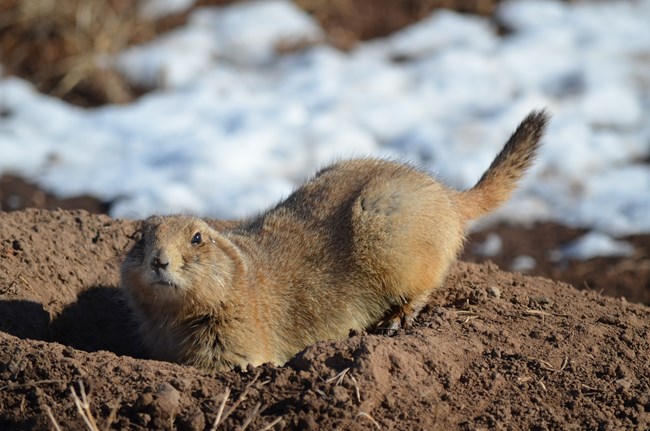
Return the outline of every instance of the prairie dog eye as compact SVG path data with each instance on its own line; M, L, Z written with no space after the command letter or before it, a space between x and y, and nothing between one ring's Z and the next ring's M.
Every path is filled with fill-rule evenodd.
M198 245L202 243L202 237L200 232L196 232L193 236L191 240L191 244L194 245Z

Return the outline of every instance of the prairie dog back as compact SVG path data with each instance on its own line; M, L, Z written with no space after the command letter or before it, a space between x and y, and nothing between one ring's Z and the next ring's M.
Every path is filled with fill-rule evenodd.
M488 213L506 201L535 157L549 116L541 110L527 115L474 188L463 192L450 189L427 174L408 165L379 159L357 159L339 162L322 170L280 203L259 216L213 228L198 218L185 216L152 217L144 222L143 240L130 251L122 267L122 282L141 327L141 336L154 357L185 363L208 369L228 369L234 366L270 362L281 364L308 345L320 340L346 338L350 330L382 329L391 330L412 321L445 276L463 246L467 221Z

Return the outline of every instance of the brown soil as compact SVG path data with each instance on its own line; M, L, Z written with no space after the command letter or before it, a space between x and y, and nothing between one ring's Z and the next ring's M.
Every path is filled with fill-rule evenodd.
M553 223L539 223L529 228L503 224L470 235L469 243L461 259L472 262L481 262L492 261L505 270L512 270L514 260L520 256L531 256L536 262L536 266L525 273L532 275L542 276L570 284L580 289L587 289L632 302L650 305L650 234L643 234L620 238L635 246L635 254L630 257L600 257L584 261L574 260L552 261L551 252L581 237L587 230L571 228ZM493 257L482 257L476 251L477 244L483 243L490 234L498 234L502 241L502 252Z
M22 177L10 174L0 175L0 211L14 211L27 208L56 209L84 209L92 213L98 214L107 213L110 208L110 203L102 201L94 197L87 195L79 196L68 198L61 198L45 191L33 183L25 180Z
M329 43L339 48L346 49L352 48L361 41L388 35L409 25L427 16L435 9L446 8L461 12L490 16L494 11L500 0L348 0L328 1L318 0L293 0L296 4L314 16L325 30ZM209 3L212 0L203 0Z
M118 266L125 251L131 244L136 222L116 220L82 211L27 210L0 214L0 429L54 429L48 411L63 430L86 429L82 418L75 405L70 387L80 394L80 382L88 395L89 411L100 429L164 429L197 430L210 429L226 397L220 429L264 429L275 421L274 429L459 429L463 430L552 429L648 429L650 425L650 371L646 362L650 351L650 308L542 278L502 272L494 264L459 263L413 327L390 337L355 333L344 342L323 341L302 351L284 367L264 366L224 373L205 373L189 367L147 360L139 348L118 284Z

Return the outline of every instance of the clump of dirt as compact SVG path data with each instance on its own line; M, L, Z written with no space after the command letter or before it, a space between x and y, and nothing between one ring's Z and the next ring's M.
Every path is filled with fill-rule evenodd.
M282 368L269 365L223 373L208 373L184 366L150 360L141 352L118 283L118 269L123 254L133 244L137 223L76 211L29 210L0 214L0 429L49 429L55 421L64 430L85 429L84 415L101 429L155 429L208 430L218 419L221 429L458 429L648 429L650 425L650 370L646 364L650 349L650 308L540 278L502 272L495 265L459 263L412 328L401 330L393 337L355 333L344 341L322 341L300 352ZM82 416L75 404L75 397L88 405Z

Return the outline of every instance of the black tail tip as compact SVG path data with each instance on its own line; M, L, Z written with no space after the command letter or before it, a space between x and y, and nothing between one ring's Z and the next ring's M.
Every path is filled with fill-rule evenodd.
M549 112L547 108L541 108L530 112L521 123L520 127L523 127L529 130L534 131L537 136L543 134L551 118L551 114Z

